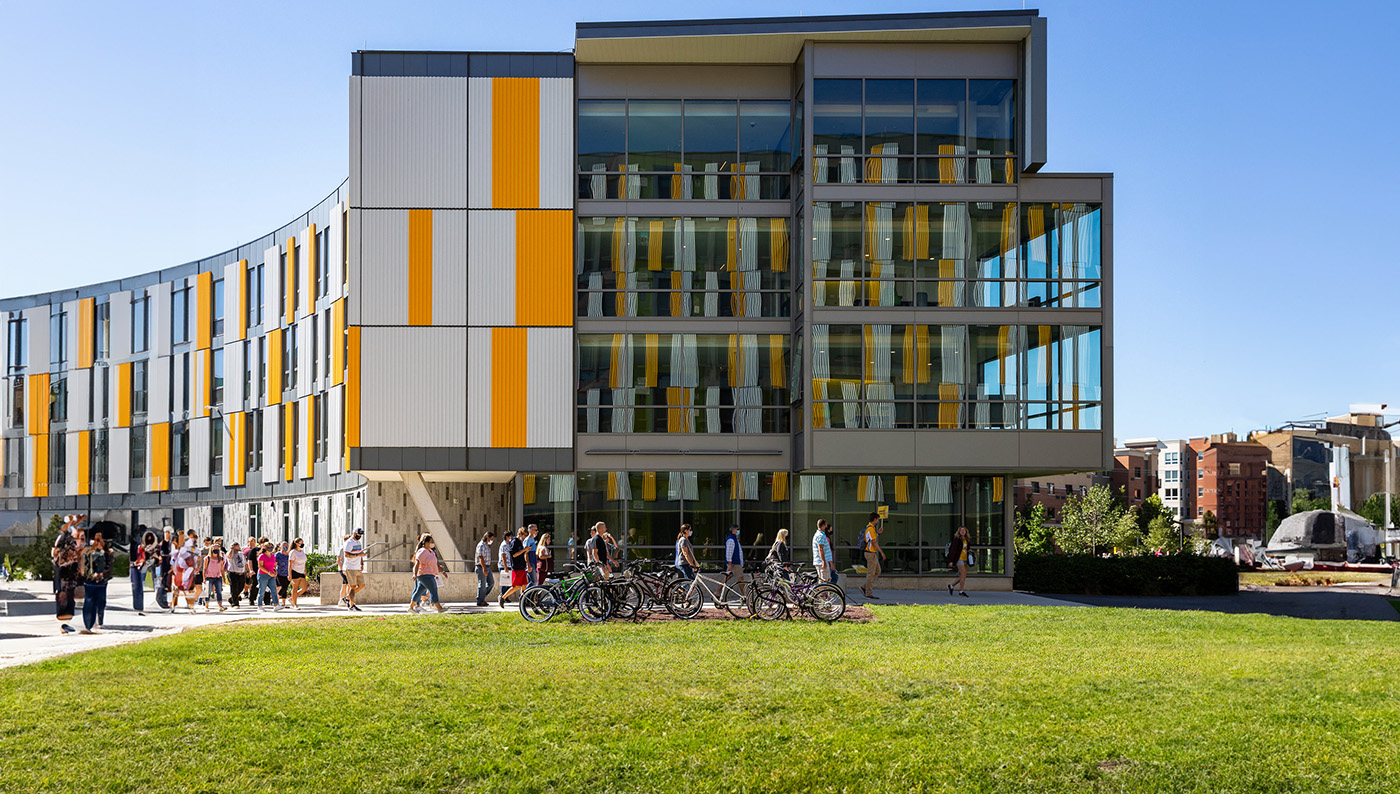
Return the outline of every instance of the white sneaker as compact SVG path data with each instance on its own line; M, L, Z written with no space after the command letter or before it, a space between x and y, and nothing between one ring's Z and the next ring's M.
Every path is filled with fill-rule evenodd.
M273 612L280 611L281 611L287 607L281 606L283 605L279 605L275 607L274 608Z
M262 613L266 610L261 605L257 607L257 612Z

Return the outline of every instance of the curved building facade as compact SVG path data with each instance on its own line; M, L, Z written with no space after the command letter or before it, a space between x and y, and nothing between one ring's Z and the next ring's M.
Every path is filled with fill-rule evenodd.
M85 509L125 524L165 519L229 535L300 536L327 551L349 526L364 526L379 570L401 567L419 530L435 531L457 559L486 531L537 522L564 551L603 520L635 555L668 557L680 522L695 524L700 556L715 559L729 524L760 557L780 528L790 528L801 559L817 518L833 519L842 566L864 565L856 542L870 512L885 512L886 573L922 585L950 572L942 548L960 524L972 531L983 587L1009 587L1014 477L1112 468L1112 176L1046 173L1045 19L1019 12L579 24L573 53L354 52L351 60L349 180L314 210L278 232L215 258L119 282L0 302L6 326L3 507L18 516Z

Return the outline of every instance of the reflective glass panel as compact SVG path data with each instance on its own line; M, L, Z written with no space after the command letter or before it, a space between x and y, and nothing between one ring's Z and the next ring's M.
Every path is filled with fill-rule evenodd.
M821 79L815 81L813 87L813 130L814 156L828 154L856 154L862 150L862 121L861 117L862 99L861 79Z
M922 79L917 81L917 97L916 106L918 139L917 146L919 154L944 155L962 154L964 150L964 123L967 85L965 80L942 80Z
M887 155L912 154L914 150L914 80L866 79L865 84L865 97L864 116L866 153Z
M815 202L813 209L813 277L858 278L864 275L862 248L862 205L858 202Z
M731 171L738 152L737 105L735 101L721 101L689 100L684 103L685 165L696 171Z
M631 100L628 104L627 127L628 155L627 160L629 169L644 171L673 171L680 160L682 147L682 125L681 102L668 100ZM648 196L643 193L642 198L659 196Z
M578 100L578 136L577 143L579 155L578 166L580 171L605 170L620 170L626 146L626 106L623 100Z
M764 101L744 100L739 103L740 109L739 130L740 164L756 163L759 171L787 171L790 165L791 117L790 103L783 101ZM764 196L764 198L778 198L775 196Z
M668 546L673 544L681 521L681 494L669 487L669 472L632 472L628 475L630 479L630 500L628 504L628 523L625 538L618 538L627 548L651 546ZM649 552L629 551L628 557L647 557Z
M1015 93L1014 80L970 80L969 85L969 102L971 110L970 146L972 154L1014 155Z

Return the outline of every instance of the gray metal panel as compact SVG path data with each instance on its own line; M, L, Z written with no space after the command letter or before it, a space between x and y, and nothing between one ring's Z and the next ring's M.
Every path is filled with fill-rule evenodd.
M467 82L469 87L468 142L469 151L468 158L469 206L475 208L492 208L492 81L488 78L470 78Z
M148 407L147 420L151 425L170 421L170 356L157 357L153 355L147 361L147 409Z
M171 349L172 284L166 280L151 286L148 290L148 320L150 324L150 348L154 356L168 356Z
M1023 171L1036 172L1047 162L1047 19L1038 17L1031 20L1031 35L1026 38L1022 81L1023 137Z
M515 321L516 254L515 250L516 212L508 210L469 211L467 241L468 255L467 322L474 326L497 325L513 325Z
M362 78L362 93L360 206L383 208L417 207L440 208L465 208L467 198L467 161L466 152L468 108L467 81L443 77L379 78Z
M404 210L361 211L360 216L363 237L359 273L361 280L356 286L360 295L360 324L368 326L377 325L405 325L408 321L408 212Z
M221 273L216 273L215 278L222 278L224 283L224 304L223 308L224 330L223 337L225 341L231 341L237 338L237 331L243 319L240 315L240 299L243 283L243 268L239 266L238 261L225 266Z
M69 431L87 429L93 425L89 422L90 391L93 369L76 369L69 372L67 385L68 415L67 427Z
M540 79L539 137L539 208L572 209L574 196L574 174L575 168L573 79Z
M791 201L785 200L750 202L689 200L681 202L667 200L663 201L579 200L576 207L578 217L601 216L648 216L671 218L680 216L691 217L734 217L738 216L771 217L791 217Z
M283 409L281 405L274 405L263 408L263 475L262 480L264 484L270 484L278 481L279 465L282 459L283 451L280 445L280 433Z
M434 328L365 328L361 334L361 383L372 385L361 390L361 445L383 447L466 445L466 436L463 374L467 348L467 331L463 328Z
M210 442L211 422L210 418L196 418L189 422L189 488L194 489L208 488L210 484Z
M1029 469L1040 469L1055 468L1074 471L1091 471L1113 467L1111 454L1106 466L1103 457L1104 441L1111 443L1111 435L1097 431L1023 431L1018 434L1020 466Z
M492 350L492 331L488 328L469 328L468 333L468 345L471 353L467 361L467 406L466 410L467 426L467 437L466 446L487 448L491 446Z
M359 325L361 321L363 285L363 268L362 263L364 210L350 209L347 218L349 228L347 238L349 249L348 282L346 286L347 303L346 312L347 325Z
M761 435L652 434L621 434L577 435L577 466L584 470L608 470L671 471L690 470L747 471L758 470L791 471L790 438L787 434Z
M577 68L577 93L579 98L640 98L789 99L791 95L791 81L788 67L761 65L628 65L580 64Z
M295 476L299 479L308 479L314 471L314 460L313 451L305 442L311 421L311 399L302 399L297 402L298 436L295 442L299 450Z
M308 225L303 231L298 234L298 274L301 281L299 299L294 309L296 317L301 317L307 314L306 308L309 302L314 308L314 297L316 293L316 281L315 263L311 258L312 236L312 228Z
M50 322L51 308L48 303L23 310L20 314L27 323L29 343L27 374L45 373L50 371Z
M1019 194L1022 201L1081 201L1096 202L1103 201L1105 178L1109 176L1104 174L1053 174L1025 176L1021 179Z
M281 325L285 307L283 306L280 295L282 279L281 256L281 247L275 243L265 250L263 256L263 291L263 323L264 333Z
M79 432L67 432L64 438L66 457L68 463L66 480L64 484L64 494L68 496L78 496L80 482L78 477L79 437Z
M897 14L881 14L679 20L669 21L587 22L576 23L576 39L585 39L678 36L700 36L830 32L837 31L929 30L1026 26L1038 16L1039 11L1022 9L963 12L940 12Z
M224 345L224 397L220 408L226 413L234 413L242 410L245 397L243 392L244 380L243 375L245 371L244 348L246 343L242 341L234 341Z
M1115 402L1115 331L1114 320L1115 306L1114 229L1113 176L1105 176L1102 181L1103 208L1102 235L1102 304L1103 308L1101 370L1103 397L1102 410L1102 464L1099 468L1106 470L1111 467L1113 459L1114 410Z
M1019 78L1021 45L1012 42L944 43L906 43L888 42L872 43L816 42L812 48L814 77L836 77Z
M435 210L433 214L432 290L432 316L434 325L466 325L468 315L468 212L460 210Z
M119 291L111 294L109 298L110 348L110 360L115 363L127 361L131 355L131 338L132 312L130 291Z
M556 448L572 446L574 418L575 376L573 357L573 331L569 328L530 328L527 332L526 409L526 446L532 448L549 447Z
M856 185L815 185L811 191L812 201L926 201L961 201L1008 202L1017 200L1018 190L1016 185L925 185L903 184L871 186Z
M130 476L130 428L112 428L108 434L108 491L113 494L126 492L131 490Z

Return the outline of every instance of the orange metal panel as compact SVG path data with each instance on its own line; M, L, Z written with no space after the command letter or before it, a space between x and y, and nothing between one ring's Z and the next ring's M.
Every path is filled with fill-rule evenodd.
M34 456L32 471L33 495L37 497L48 497L49 453L49 437L46 433L33 436Z
M238 261L237 274L238 283L235 287L238 291L239 298L238 305L238 316L233 319L233 326L236 330L236 339L245 340L247 336L247 324L248 306L247 277L248 263L246 259ZM226 283L225 290L230 287Z
M26 376L26 398L28 403L27 420L27 431L29 435L35 436L49 433L49 404L50 374L34 374Z
M516 212L515 321L518 326L571 326L573 318L574 279L573 260L574 227L571 211L542 211Z
M297 412L296 411L296 401L289 401L283 405L283 425L284 459L283 464L284 480L290 482L294 479L295 459L295 453L297 441L295 430Z
M297 242L295 236L287 239L286 244L285 271L282 275L284 280L285 290L285 320L288 325L295 321L295 314L297 290L298 256Z
M498 328L492 329L491 392L492 447L521 448L526 444L527 365L528 331L524 328Z
M360 447L360 386L359 375L360 327L350 327L349 332L349 358L347 371L346 402L346 440L347 456L346 465L348 471L348 448Z
M212 273L206 272L198 274L196 284L196 350L206 350L212 345L212 310L213 290L212 286L213 278Z
M319 275L316 271L317 265L317 224L311 223L308 230L305 257L305 267L309 269L311 275L309 279L310 287L303 296L304 306L304 312L307 316L315 313L316 287Z
M408 260L408 321L410 325L420 326L431 325L433 321L432 311L433 283L432 271L433 227L433 210L416 209L409 211Z
M331 307L331 336L328 342L331 348L331 385L340 385L344 383L345 355L345 298L334 302Z
M491 143L492 203L494 208L537 208L539 204L539 170L540 90L538 78L492 78L492 139Z
M268 385L267 402L269 406L281 403L283 388L282 380L283 338L284 331L280 329L273 329L266 334L267 340L267 352L265 364L267 368L267 379Z
M90 462L91 444L90 431L79 431L78 436L76 470L76 495L90 495Z
M148 464L148 471L149 491L165 491L169 489L170 456L169 451L169 423L157 423L149 426L148 431L150 447L150 454Z
M95 357L94 350L94 328L95 298L89 298L78 301L77 316L76 364L78 368L87 368L93 366Z

